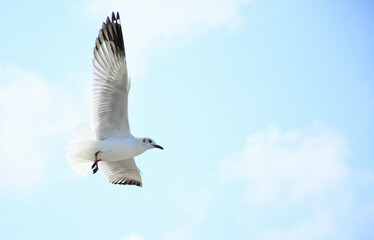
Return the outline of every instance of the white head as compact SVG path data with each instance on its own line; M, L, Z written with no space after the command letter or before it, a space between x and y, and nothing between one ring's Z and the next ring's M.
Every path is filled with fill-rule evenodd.
M146 138L141 138L142 143L145 148L149 149L154 148L158 148L163 150L163 146L162 148L159 144L158 146L155 141L149 138L144 137Z

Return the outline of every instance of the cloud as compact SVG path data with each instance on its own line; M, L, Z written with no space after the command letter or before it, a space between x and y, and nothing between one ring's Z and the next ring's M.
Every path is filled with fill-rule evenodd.
M179 205L178 209L183 209L184 215L182 223L177 223L174 227L164 234L163 240L180 239L195 239L195 235L198 230L199 226L204 220L207 215L207 210L212 200L212 193L209 191L200 189L189 194L185 192L181 193L174 196L174 202Z
M170 47L197 36L219 28L234 29L238 27L241 21L239 8L245 0L234 0L230 1L224 0L194 0L188 1L176 0L161 0L157 1L147 0L130 0L126 1L116 0L107 1L101 0L92 0L94 1L83 0L83 6L87 13L92 16L101 21L114 10L120 11L127 49L128 62L132 73L142 70L140 66L144 66L147 55L156 49L161 52Z
M191 239L191 234L193 231L190 225L183 224L178 226L177 227L166 234L163 238L163 240L172 240L176 239L180 240Z
M123 240L145 240L145 238L144 238L140 235L135 233L133 234L132 234L122 239Z
M298 201L310 197L319 197L328 191L337 186L350 174L344 162L349 153L343 138L336 131L321 124L316 124L309 128L283 132L276 126L269 126L264 130L253 134L248 137L243 150L232 158L221 163L219 170L219 174L224 181L240 181L246 183L246 191L245 198L249 201L260 203L266 203L284 201Z
M54 142L61 143L60 139L64 137L68 138L68 134L81 119L78 121L80 115L85 112L89 117L89 109L83 110L81 106L84 102L76 100L85 91L79 91L79 93L75 93L68 91L69 85L69 76L63 87L56 86L52 87L37 73L31 70L23 70L15 66L7 65L0 65L0 112L1 116L0 121L0 179L1 183L0 188L3 192L22 194L36 189L43 181L46 174L46 167L61 156L65 156L66 145L52 146ZM56 148L59 154L56 158L56 152L51 153L51 148Z
M211 193L206 190L199 190L198 192L194 193L195 194L186 199L189 201L185 203L185 208L187 212L191 215L191 220L195 221L196 222L200 221L204 216L206 214L206 210L208 207L212 199L212 193Z
M318 213L312 218L302 222L297 223L292 226L287 230L281 229L273 229L265 231L262 237L262 240L297 240L301 239L305 240L326 239L326 236L328 236L332 228L334 228L334 222L332 216L326 213Z
M222 162L218 169L218 176L223 182L226 190L234 183L241 186L243 199L235 204L240 204L243 209L251 209L250 212L261 211L261 217L264 221L256 220L247 212L248 216L240 216L250 222L255 221L258 225L258 235L260 239L269 240L316 239L327 239L344 236L342 229L347 223L338 216L347 216L350 212L352 194L349 186L352 179L352 174L345 162L350 153L342 135L335 130L320 123L316 123L309 127L295 130L283 131L276 125L269 125L265 129L252 134L247 137L243 149L232 157ZM339 233L335 231L336 226L340 226Z
M0 68L0 80L1 84L0 93L0 106L1 110L0 129L0 166L0 177L2 184L0 185L2 189L15 190L36 184L41 181L41 176L45 166L46 156L43 150L40 146L44 138L48 133L48 116L47 112L50 107L49 103L51 99L51 95L47 85L43 82L38 74L32 71L22 71L13 67L7 68Z

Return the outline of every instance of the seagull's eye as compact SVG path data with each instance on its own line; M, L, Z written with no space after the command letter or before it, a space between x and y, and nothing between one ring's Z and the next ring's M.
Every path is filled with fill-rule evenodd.
M153 141L149 140L147 141L150 143Z

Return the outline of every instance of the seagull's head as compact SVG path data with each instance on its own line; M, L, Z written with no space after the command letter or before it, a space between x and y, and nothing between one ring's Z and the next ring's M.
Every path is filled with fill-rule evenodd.
M163 147L159 146L161 145L156 144L156 143L153 139L147 138L143 138L141 139L142 141L143 146L147 148L148 149L154 148L158 148L163 150Z

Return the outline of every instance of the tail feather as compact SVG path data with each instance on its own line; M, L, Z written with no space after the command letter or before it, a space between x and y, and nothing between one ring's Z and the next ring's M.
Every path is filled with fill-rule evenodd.
M81 127L76 130L70 140L68 148L67 159L69 165L72 170L78 174L83 176L88 174L95 159L95 154L98 150L98 141L97 141L89 128L85 126L86 127Z

